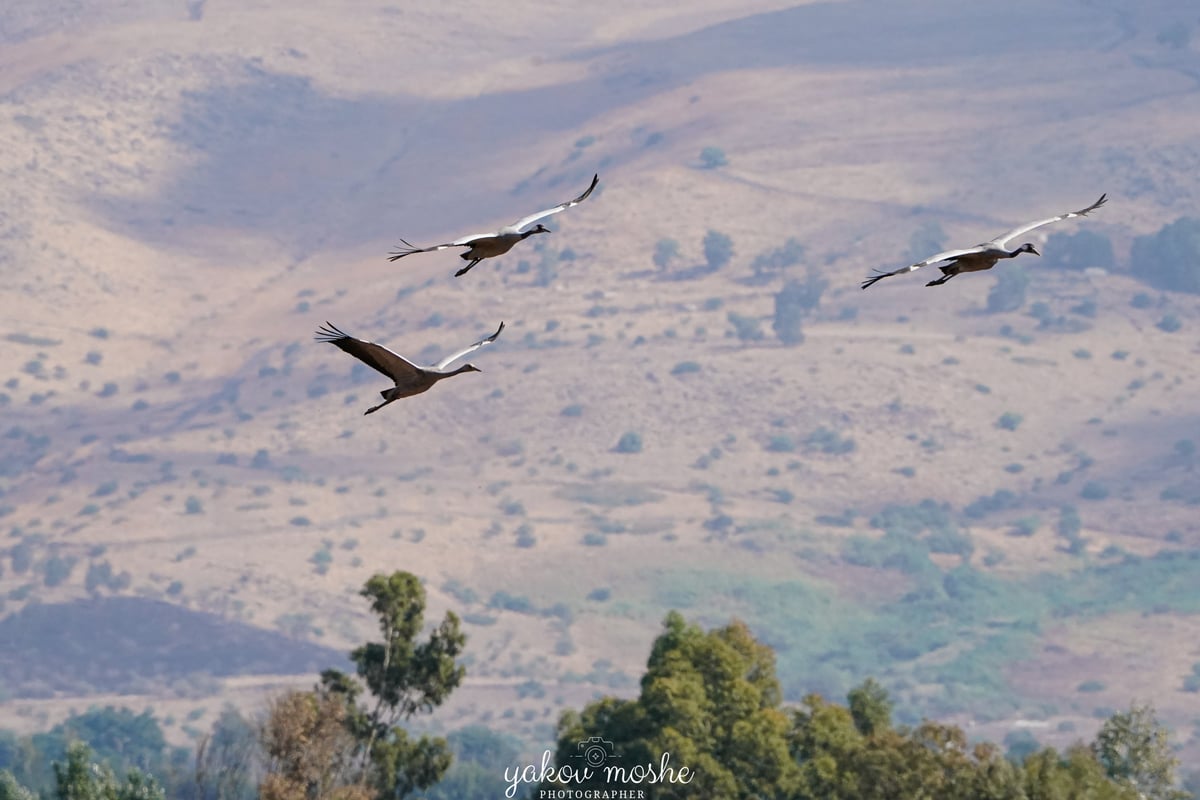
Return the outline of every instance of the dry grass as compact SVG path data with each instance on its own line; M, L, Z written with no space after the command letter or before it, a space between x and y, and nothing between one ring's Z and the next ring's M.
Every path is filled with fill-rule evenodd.
M939 220L953 243L981 240L1037 213L1052 213L1108 191L1114 202L1087 222L1118 247L1195 207L1196 192L1178 173L1196 158L1190 127L1200 96L1178 71L1140 67L1131 56L1154 51L1152 31L1097 54L1091 42L1112 23L1059 8L1060 47L896 62L777 43L734 3L710 0L680 11L559 1L534 13L468 2L403 10L361 1L338 7L207 3L204 19L102 19L7 46L0 56L0 289L7 333L51 337L58 345L9 344L0 355L0 382L17 378L3 424L51 437L47 451L27 470L3 480L8 524L82 560L68 583L5 605L79 597L90 548L133 576L132 591L158 596L180 580L176 601L272 628L283 614L310 614L324 644L347 649L373 633L355 591L376 570L408 569L426 578L433 617L451 608L495 615L494 625L470 625L471 678L437 724L478 718L544 737L543 705L578 704L605 685L554 683L603 659L636 678L665 608L628 598L644 598L655 569L714 567L769 580L827 574L844 597L859 597L860 571L811 564L813 553L836 553L848 531L814 526L815 516L934 497L960 507L1001 487L1026 495L1044 530L1029 540L981 524L976 549L1004 551L1003 575L1070 567L1048 533L1060 504L1078 504L1092 545L1152 554L1172 528L1191 545L1200 531L1185 506L1161 504L1162 458L1194 425L1196 300L1169 296L1186 329L1171 336L1153 328L1163 310L1132 310L1127 299L1143 287L1126 276L1056 275L1032 262L1030 298L1065 308L1091 297L1099 309L1086 334L1041 333L1026 314L981 314L992 277L966 276L936 291L898 278L863 294L856 284L872 265L902 262L909 237L923 222ZM505 319L505 337L475 361L485 370L363 419L382 380L349 381L350 359L308 338L323 319L409 354L451 349ZM396 235L424 243L488 227L566 197L597 168L603 190L558 222L545 247L576 251L547 286L534 285L540 254L527 245L457 281L449 252L385 262ZM801 347L782 348L769 332L775 283L748 285L750 259L793 235L831 285ZM679 239L682 270L702 262L701 238L712 227L733 236L734 264L701 280L671 280L650 263L656 240ZM545 617L484 608L496 590L573 607L572 653L556 654L563 627ZM784 517L797 534L763 534L757 554L702 527L720 512L742 523ZM853 437L858 447L846 456L768 452L771 435L802 439L819 426ZM1130 693L1194 711L1194 696L1147 684L1118 659L1110 664L1111 703ZM660 498L613 508L563 498L564 485L644 486ZM0 703L0 726L51 721L90 697ZM552 685L534 720L500 720L528 675ZM728 313L762 317L765 340L747 345L732 336ZM603 548L581 544L599 517L649 533L609 533ZM726 149L728 168L698 171L696 156L708 144ZM1094 478L1113 490L1102 503L1079 500L1080 484ZM1054 482L1083 452L1096 464L1065 486ZM612 452L624 431L644 436L640 455ZM472 605L441 591L451 578L478 591ZM241 702L264 688L225 684L221 697ZM322 576L309 561L328 539L333 562ZM9 593L31 580L6 569L0 588ZM1007 410L1024 415L1016 432L994 426ZM150 457L140 464L110 459L113 449ZM522 524L537 538L532 549L515 546ZM679 361L697 361L700 373L671 376ZM612 588L608 605L585 600L598 587ZM271 470L249 466L258 450L269 451ZM90 497L108 479L120 485L113 495ZM1006 323L1031 342L998 335ZM173 699L128 698L173 709ZM40 359L44 378L22 371Z

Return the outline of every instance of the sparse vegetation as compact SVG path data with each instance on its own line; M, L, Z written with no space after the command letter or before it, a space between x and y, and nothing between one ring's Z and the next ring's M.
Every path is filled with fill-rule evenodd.
M699 158L703 169L714 169L725 166L729 163L725 153L721 148L713 146L706 146L701 150Z
M818 427L805 438L804 445L808 451L814 451L829 455L844 455L855 451L856 445L854 439L847 436L842 436L835 431L824 427Z
M783 245L773 250L763 252L756 256L751 263L751 268L755 277L759 279L767 278L780 271L800 263L805 253L805 246L793 237L789 237Z
M621 436L614 448L614 452L628 454L632 454L641 453L643 446L643 441L640 433L633 431L628 431Z
M1013 412L1005 412L996 421L996 427L1008 431L1015 431L1020 425L1023 420L1023 415Z
M1174 333L1179 331L1182 327L1182 323L1178 316L1174 314L1165 314L1155 326L1160 330L1167 333Z
M670 374L674 376L678 376L697 373L701 371L701 365L694 361L683 361L678 363L671 369Z
M716 271L728 264L733 255L733 241L728 235L714 230L709 230L706 234L703 241L703 248L706 265L710 271Z
M652 259L655 266L662 270L668 269L673 262L679 257L679 242L673 239L661 239L656 243L654 254Z
M1048 237L1044 250L1044 259L1046 267L1080 270L1090 267L1111 268L1116 264L1111 242L1107 236L1087 228L1082 228L1076 233L1054 232Z
M1025 268L1017 264L1009 264L1003 270L999 272L995 283L987 296L986 306L988 313L1003 313L1019 310L1025 303L1027 289L1030 279Z
M1200 218L1182 217L1174 222L1167 224L1155 234L1135 238L1132 247L1130 260L1133 274L1156 288L1196 294L1200 294Z
M758 318L742 315L732 311L727 314L727 319L733 326L736 337L742 342L760 341L765 338L761 328L761 322Z

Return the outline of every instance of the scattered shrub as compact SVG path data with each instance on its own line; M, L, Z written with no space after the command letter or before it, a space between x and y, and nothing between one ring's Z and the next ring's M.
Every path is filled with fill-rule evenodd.
M1168 333L1173 333L1178 331L1182 328L1182 323L1177 315L1173 314L1165 314L1156 325L1158 329Z
M1132 245L1130 258L1132 273L1156 288L1191 293L1200 293L1200 219L1181 217L1174 222L1167 224L1155 234L1136 237Z
M727 235L714 230L709 230L704 237L703 244L705 260L709 270L715 271L726 265L731 259L733 255L733 243L731 238Z
M842 437L835 431L822 427L818 427L807 436L804 442L806 449L810 451L816 451L830 455L843 455L853 452L856 448L856 442L851 437Z
M998 428L1010 431L1015 431L1019 426L1023 420L1023 416L1014 412L1006 412L998 418L995 424Z
M620 453L631 454L641 453L643 447L643 442L641 434L633 431L622 434L613 451Z
M661 239L656 243L654 254L652 260L655 266L664 270L668 268L679 256L679 244L677 240L671 239Z
M767 444L765 449L770 452L790 453L796 451L796 446L791 436L783 434L772 435Z
M1138 309L1148 309L1154 305L1154 299L1147 293L1140 292L1132 295L1130 302L1131 307Z
M706 146L701 150L699 158L704 169L713 169L726 166L728 162L726 155L721 148L713 146Z
M763 339L764 335L760 328L760 319L753 317L741 315L735 312L728 312L727 319L734 327L735 334L740 341L759 341Z
M1015 311L1023 307L1026 297L1026 292L1030 279L1025 268L1014 264L1000 272L995 283L987 296L986 306L988 313L1001 313Z
M963 511L966 516L971 519L980 519L990 514L1015 508L1019 505L1020 501L1017 495L1008 489L999 489L991 495L982 496L966 506Z

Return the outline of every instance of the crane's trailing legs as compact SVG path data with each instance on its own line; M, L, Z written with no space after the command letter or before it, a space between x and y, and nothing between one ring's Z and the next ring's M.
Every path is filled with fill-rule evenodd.
M935 286L943 284L958 274L959 274L958 268L951 266L941 267L940 268L943 273L942 277L927 283L926 286Z
M471 259L469 264L456 272L454 277L460 277L466 273L483 260L482 258L472 258L470 254L467 253L460 256L465 259Z

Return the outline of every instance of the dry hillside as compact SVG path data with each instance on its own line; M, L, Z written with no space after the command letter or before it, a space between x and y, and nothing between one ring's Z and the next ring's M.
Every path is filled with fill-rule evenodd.
M0 11L0 442L1 616L14 626L36 607L42 639L0 653L0 727L35 730L92 701L215 714L221 697L254 706L277 684L309 681L312 645L343 652L373 633L356 591L373 571L407 569L425 578L434 616L452 608L467 618L470 679L432 724L445 728L480 720L544 742L559 711L603 691L632 692L660 620L671 607L710 624L739 614L777 651L788 697L881 677L908 714L958 715L998 739L1021 721L1053 743L1087 734L1104 710L1152 699L1188 745L1200 700L1183 685L1200 656L1195 461L1176 443L1199 440L1196 296L1151 290L1127 269L1132 240L1199 211L1200 30L1174 3L1063 0L746 3L697 0L686 8L631 2L377 2L9 0ZM1030 219L1084 206L1106 191L1108 206L1031 238L1090 229L1112 240L1116 268L1069 272L1023 255L1031 281L1021 310L986 313L998 270L927 290L919 273L858 290L870 268L905 264L912 240L939 224L948 245L970 245ZM506 322L503 338L473 359L483 370L363 418L385 381L310 335L323 320L429 362ZM171 618L181 638L287 634L277 663L231 675L179 665L172 638L109 646L165 600L200 616ZM588 202L552 220L555 230L455 280L456 250L386 262L398 236L423 244L493 227L577 194L596 171L602 185ZM107 665L61 682L32 673L83 611L114 596L143 602L119 605L75 657ZM948 544L892 559L879 512L924 501ZM789 279L828 282L799 344L783 345L771 330L775 296ZM701 241L713 229L733 240L733 260L709 271ZM755 258L794 239L804 247L798 264L756 270ZM1082 527L1074 553L1055 530L1072 506ZM664 268L651 260L660 239L677 239L680 257ZM703 148L723 150L727 165L703 169ZM616 448L625 433L640 436L640 453ZM923 601L914 589L937 583L946 594ZM148 665L137 647L165 652Z

